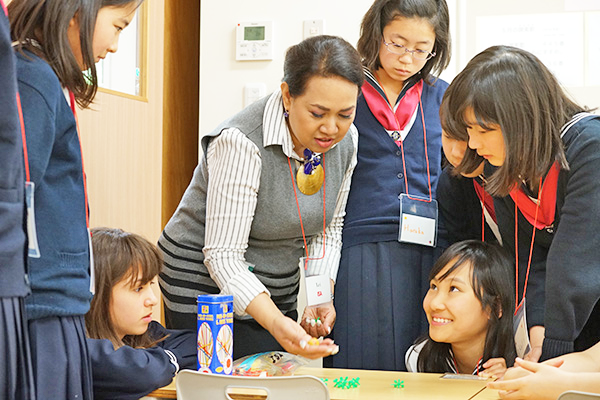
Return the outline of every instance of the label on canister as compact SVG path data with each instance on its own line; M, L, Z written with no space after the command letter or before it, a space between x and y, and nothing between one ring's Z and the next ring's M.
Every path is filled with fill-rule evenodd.
M233 361L233 295L199 295L197 299L198 308L197 321L197 365L200 372L220 374L224 374L228 375L232 373Z

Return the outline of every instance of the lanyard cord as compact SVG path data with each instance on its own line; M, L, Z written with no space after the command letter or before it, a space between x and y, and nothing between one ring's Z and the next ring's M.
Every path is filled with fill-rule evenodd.
M409 193L408 183L405 162L405 158L403 146L403 140L400 141L400 145L402 153L402 160L403 164L404 176L406 190L406 194L411 200L415 200L427 202L432 202L432 194L429 163L426 135L426 129L424 117L424 112L421 101L421 95L419 95L419 104L421 109L421 113L423 128L424 145L426 161L428 182L429 200L427 200L416 198L412 198ZM396 121L399 125L397 118L396 117Z
M481 241L484 242L485 242L485 205L482 201L482 224L481 237Z
M477 363L472 375L477 375L479 374L479 370L483 359L483 356L481 356ZM455 373L459 374L460 373L454 356L452 352L452 360L455 372Z
M540 201L543 189L542 178L540 178L540 189L538 193L538 199L536 206L536 210L534 220L532 238L530 246L528 263L527 268L522 299L520 304L518 301L518 284L519 272L518 241L518 202L515 197L515 241L516 269L515 267L516 275L516 281L515 316L522 305L523 300L525 299L529 276L532 257L532 251L533 249L536 231L536 227L538 218L538 213L540 205Z
M419 104L421 109L421 113L423 128L423 132L425 153L426 161L428 182L429 196L429 200L422 199L418 198L412 198L409 193L408 183L405 162L405 158L403 146L403 139L399 139L402 154L402 158L404 177L406 192L407 197L413 200L423 201L428 203L432 201L432 194L429 163L426 135L426 129L424 117L424 111L422 105L421 99L421 95L419 92ZM386 102L390 108L394 117L396 121L397 131L399 132L401 131L400 124L397 118L396 114L390 104ZM380 86L387 98L389 98L382 84Z
M21 102L19 93L17 91L16 96L16 101L17 105L20 124L21 131L24 160L26 180L29 183L31 179L30 177L30 173L28 155L27 147L25 130L24 121L22 110Z
M297 193L296 188L296 183L294 178L292 169L290 159L291 158L287 157L293 189L299 217L306 258L304 268L307 269L309 259L310 260L319 260L325 258L325 238L326 216L326 208L325 204L326 198L325 189L326 185L324 161L324 154L322 154L322 163L321 163L323 170L323 212L323 249L322 256L318 258L308 258L308 248L301 215Z

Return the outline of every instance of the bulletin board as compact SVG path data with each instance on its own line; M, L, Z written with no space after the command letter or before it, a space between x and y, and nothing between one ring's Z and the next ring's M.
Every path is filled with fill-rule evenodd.
M459 2L459 40L459 56L462 67L476 54L493 45L509 45L525 49L536 55L555 75L566 90L579 103L590 108L600 107L600 41L596 40L600 35L600 1L572 0L507 0L500 2L493 0L464 0Z

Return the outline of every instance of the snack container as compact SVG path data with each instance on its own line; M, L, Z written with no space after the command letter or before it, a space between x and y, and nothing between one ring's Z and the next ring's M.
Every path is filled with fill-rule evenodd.
M197 363L199 371L209 373L231 375L233 367L233 295L198 295L197 302L198 307L197 322Z

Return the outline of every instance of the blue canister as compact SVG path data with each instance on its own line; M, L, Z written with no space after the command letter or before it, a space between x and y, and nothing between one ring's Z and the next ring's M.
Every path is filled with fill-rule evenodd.
M232 373L233 361L233 295L198 295L197 302L198 306L197 323L197 352L198 370L202 372L229 375Z

